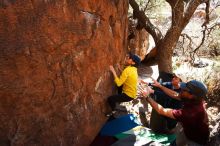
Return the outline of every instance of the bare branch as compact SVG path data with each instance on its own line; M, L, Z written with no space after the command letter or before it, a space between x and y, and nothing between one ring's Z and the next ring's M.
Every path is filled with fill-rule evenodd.
M145 7L143 11L145 12L147 9L148 5L150 1L151 0L147 0L149 1L147 2Z
M159 29L152 24L149 19L145 14L144 11L140 11L139 6L136 2L135 0L129 0L129 3L133 9L133 15L134 19L137 18L139 22L140 23L141 23L147 32L149 32L152 36L156 44L158 42L162 39L162 36L163 38L162 34Z
M219 27L220 29L220 24L219 23L215 23L215 24L208 28L207 29L207 38L208 38L213 30L217 27Z
M205 39L206 36L205 36L207 28L207 26L206 25L202 26L205 27L203 31L202 30L203 35L201 43L200 42L199 46L195 47L197 48L193 50L194 54L204 43Z
M183 37L184 41L183 39L183 44L186 37L189 41L188 47L191 48L192 48L192 46L193 42L191 37L187 34L184 33L180 35Z
M219 27L220 29L220 22L216 22L210 26L207 30L208 32L208 36L211 32L211 30L212 32L215 27Z
M193 39L187 34L183 33L182 35L181 33L182 41L182 45L180 46L182 49L182 53L185 54L186 54L187 49L188 50L189 54L191 49L192 50ZM187 48L185 51L184 45L185 43L186 38L189 42L187 46Z
M205 21L202 26L204 26L208 24L210 19L209 18L209 11L210 5L209 1L210 0L206 1L206 17Z
M182 22L184 7L184 2L181 0L174 0L176 1L170 0L166 0L170 5L172 9L172 26L181 27L181 25L180 25Z
M215 9L220 6L220 1L216 2L218 3L214 3L216 4L214 9Z
M205 2L204 0L189 0L186 5L186 9L184 10L184 14L183 18L184 16L183 22L183 26L187 25L192 16L199 5Z
M215 6L215 10L217 7L220 7L220 4L219 4Z
M144 12L146 12L146 10L150 11L150 10L159 6L161 5L154 5L152 6L146 7L146 9L144 9Z
M185 43L185 39L184 34L180 36L182 36L182 42L178 42L182 44L179 46L182 50L183 54L185 54L184 43Z

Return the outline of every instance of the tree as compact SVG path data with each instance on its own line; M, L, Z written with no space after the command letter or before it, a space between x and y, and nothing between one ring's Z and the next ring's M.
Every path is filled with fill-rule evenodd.
M156 57L154 61L158 64L159 71L168 72L168 73L172 72L172 57L174 49L175 48L181 34L183 30L189 22L192 16L196 10L199 5L205 3L206 5L206 17L205 21L203 25L207 24L209 20L209 0L166 0L166 2L170 5L172 13L171 20L171 24L165 35L162 35L161 31L154 25L151 22L148 16L146 16L143 10L140 10L139 6L135 0L129 0L129 3L133 9L133 18L138 19L138 23L139 29L144 28L153 38L155 43L156 53ZM147 64L149 60L150 59L146 56L142 63Z

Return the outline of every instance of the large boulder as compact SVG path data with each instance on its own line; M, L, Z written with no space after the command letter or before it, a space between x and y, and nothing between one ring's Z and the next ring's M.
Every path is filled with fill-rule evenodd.
M144 56L149 52L148 47L149 49L149 33L144 29L138 29L136 28L137 26L136 22L129 20L128 31L129 29L128 42L128 47L130 52L131 50L131 52L139 55L142 59L146 57Z
M17 146L24 145L46 145L85 146L89 145L100 129L106 119L104 115L108 108L106 101L107 97L113 93L113 81L111 73L109 71L109 65L122 62L126 52L127 40L127 21L128 1L120 0L71 0L4 0L0 2L0 124L0 146L9 145Z

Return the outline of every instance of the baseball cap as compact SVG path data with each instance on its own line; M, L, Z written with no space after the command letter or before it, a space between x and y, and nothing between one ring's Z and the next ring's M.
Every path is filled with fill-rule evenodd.
M195 80L192 80L186 83L182 82L180 84L180 88L186 90L191 94L196 95L194 96L206 98L206 95L208 91L206 85L199 81Z
M130 53L129 55L131 59L135 62L136 65L140 65L141 61L140 57L137 55Z

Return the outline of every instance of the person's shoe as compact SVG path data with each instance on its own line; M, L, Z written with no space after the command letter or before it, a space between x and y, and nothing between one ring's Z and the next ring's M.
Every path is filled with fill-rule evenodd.
M108 117L114 116L113 115L117 112L115 111L111 111L111 112L106 114L105 116Z

